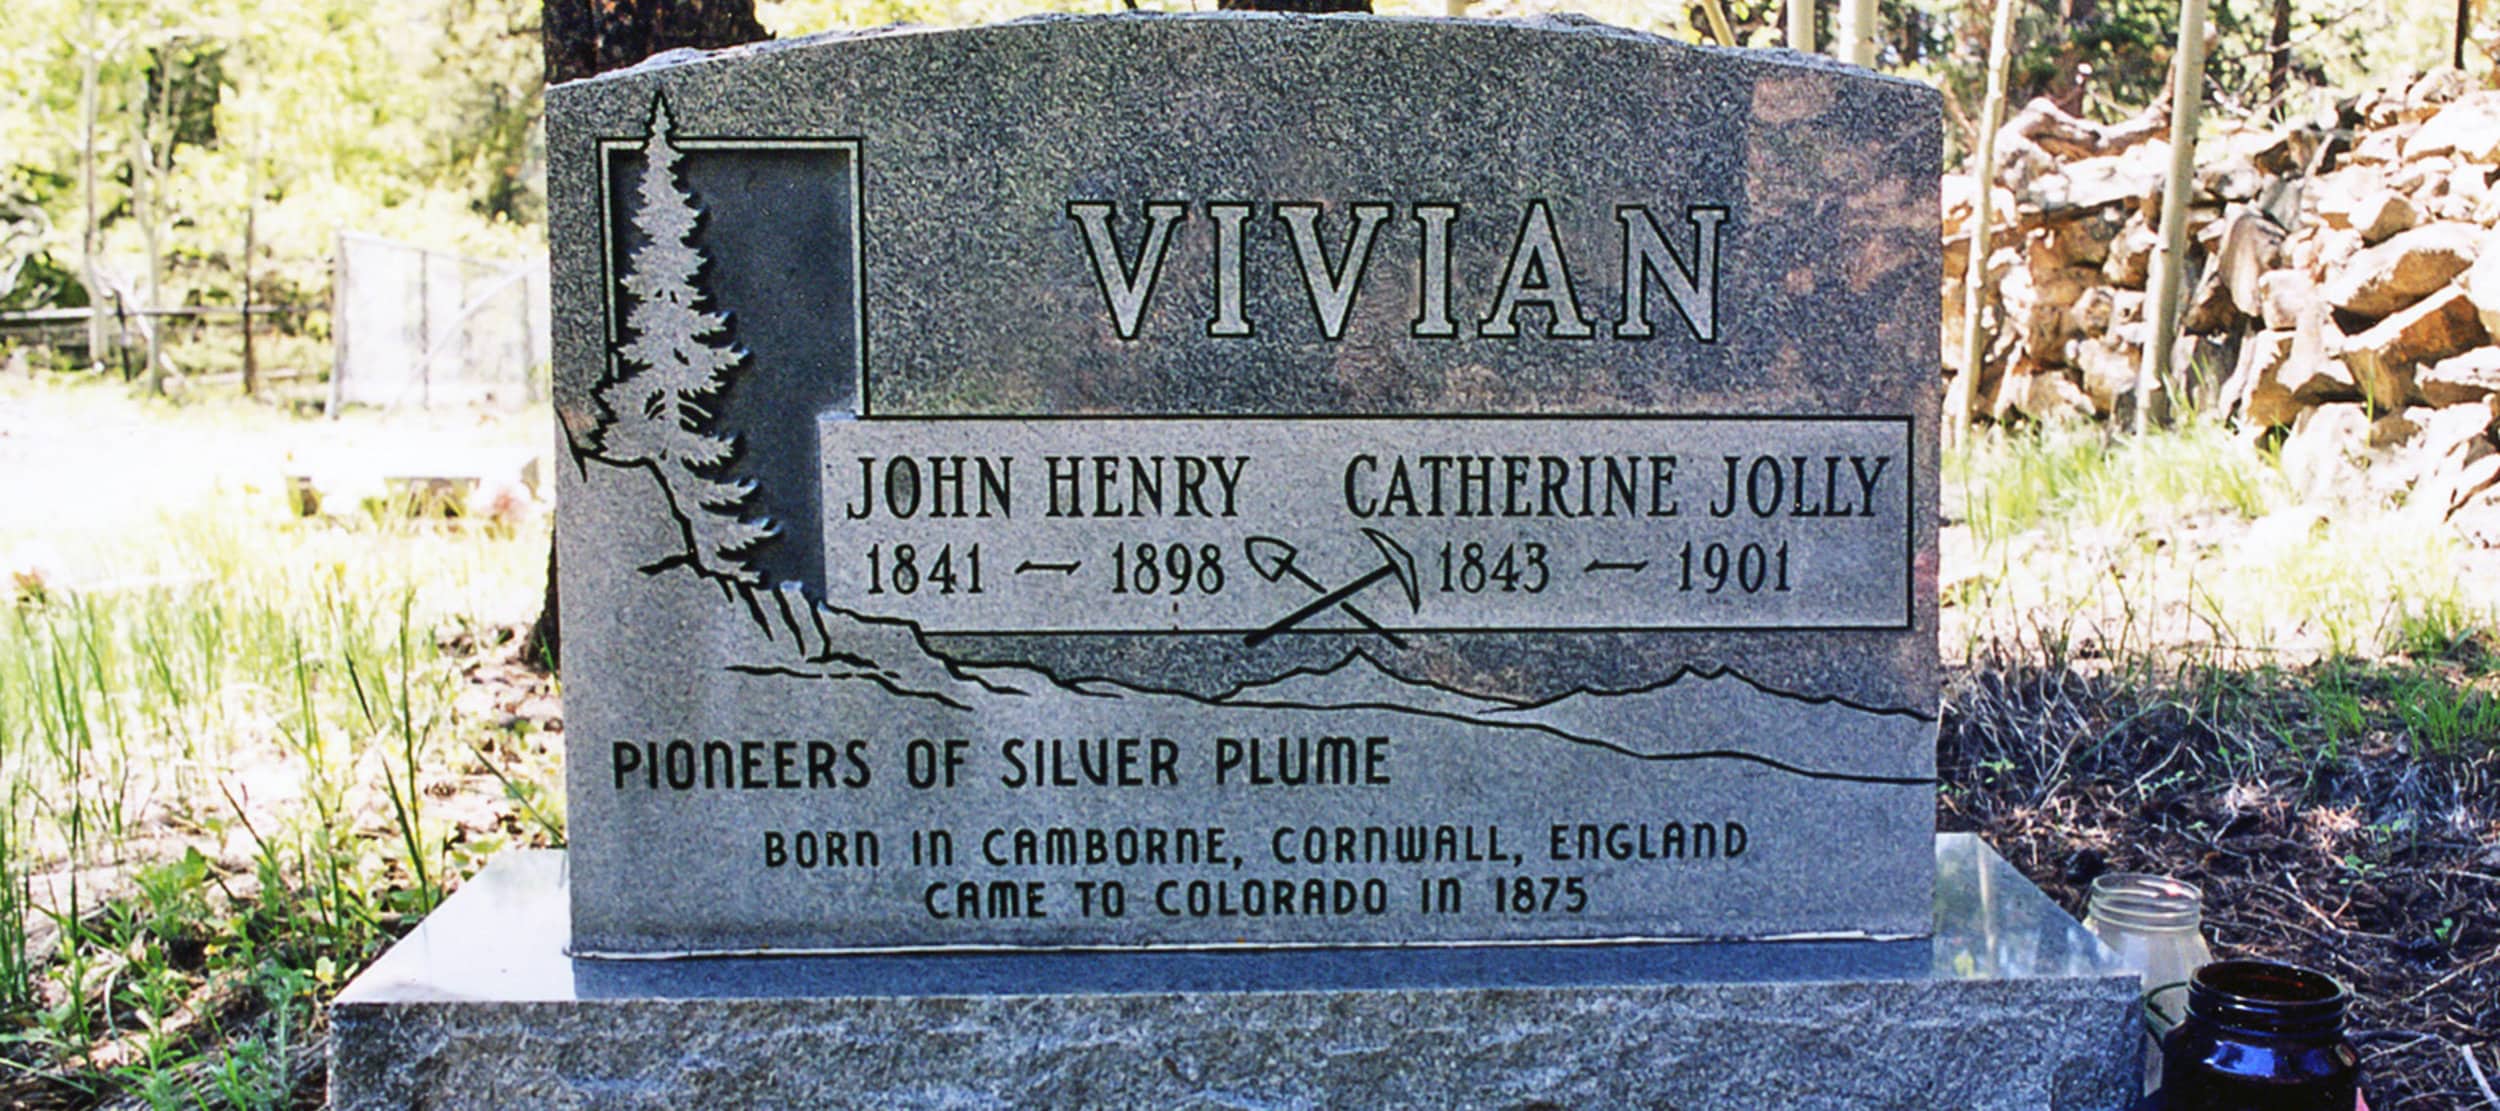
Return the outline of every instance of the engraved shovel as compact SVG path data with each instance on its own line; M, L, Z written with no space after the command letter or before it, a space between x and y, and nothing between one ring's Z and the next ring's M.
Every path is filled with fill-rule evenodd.
M1270 625L1245 637L1245 645L1254 646L1342 602L1385 578L1396 577L1414 611L1420 612L1420 590L1410 554L1394 540L1377 530L1364 528L1362 532L1384 556L1382 565L1337 588Z
M1320 582L1294 564L1299 551L1289 542L1269 536L1251 536L1245 540L1245 554L1253 569L1269 582L1278 582L1288 576L1305 585L1315 594L1325 594L1328 590ZM1399 648L1408 647L1405 640L1387 629L1349 601L1340 601L1337 607L1370 631L1380 635Z

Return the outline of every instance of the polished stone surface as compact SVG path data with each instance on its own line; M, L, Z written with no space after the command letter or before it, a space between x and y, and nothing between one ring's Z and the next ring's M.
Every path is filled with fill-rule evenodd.
M1578 20L1417 20L1217 14L1047 18L942 32L891 30L676 56L548 92L557 408L573 465L558 468L574 945L599 955L882 949L1923 935L1929 920L1934 769L1938 96L1930 88L1784 52L1708 50ZM1276 786L1294 744L1380 737L1382 758L1304 786ZM1195 836L1214 828L1224 848L1111 865L1088 860L1087 837ZM1435 838L1432 849L1309 861L1301 837L1344 829ZM938 467L997 467L998 505L940 517ZM1237 467L1238 489L1184 515L1185 464ZM990 830L1076 837L1074 851L991 858ZM1389 455L1409 457L1415 511L1383 519ZM1140 761L1125 786L1079 745L1135 739ZM1471 505L1458 458L1488 468ZM1088 905L1118 883L1126 912ZM1348 492L1375 451L1375 488Z
M642 1106L1486 1106L1548 1101L1566 1106L2124 1108L2136 1078L2135 977L2038 889L1969 834L1938 839L1934 937L1919 942L1762 942L1375 949L974 954L964 953L614 961L565 958L565 867L561 853L512 854L475 878L348 988L332 1009L335 1107Z

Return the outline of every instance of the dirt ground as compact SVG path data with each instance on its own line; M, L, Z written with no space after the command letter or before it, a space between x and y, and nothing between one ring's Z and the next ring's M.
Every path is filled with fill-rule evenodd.
M2092 878L2109 871L2141 871L2182 878L2203 887L2204 932L2217 957L2264 957L2322 970L2347 983L2356 997L2346 1028L2363 1055L2367 1098L2375 1109L2500 1107L2487 1083L2500 1064L2500 772L2500 754L2486 748L2477 759L2418 761L2384 735L2325 759L2300 751L2301 674L2242 687L2219 699L2201 677L2173 688L2117 681L2080 669L1982 659L1952 677L1940 742L1940 829L1977 831L2072 912L2083 914Z

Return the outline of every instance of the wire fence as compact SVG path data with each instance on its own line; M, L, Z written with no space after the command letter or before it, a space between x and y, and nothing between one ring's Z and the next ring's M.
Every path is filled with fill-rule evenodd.
M143 309L118 296L99 308L77 307L0 312L0 374L30 374L38 364L58 369L87 368L134 380L147 375L150 351L157 352L170 376L184 387L242 381L261 386L308 377L289 365L288 353L309 341L309 333L324 327L324 306L257 303L247 306L181 306ZM242 368L219 373L199 373L195 368L209 366Z
M376 406L519 405L539 399L544 368L551 357L545 263L480 259L357 233L342 233L337 240L333 285L333 361L330 402L333 409L350 403Z
M161 360L154 369L183 388L239 381L249 389L294 382L293 396L337 412L349 404L382 407L519 406L543 398L550 351L547 275L543 259L524 262L476 258L358 233L337 235L329 304L139 307L116 291L102 306L0 312L0 373L28 373L40 362L64 368L87 367L135 380L151 374L150 354ZM321 346L327 344L327 388L320 381Z

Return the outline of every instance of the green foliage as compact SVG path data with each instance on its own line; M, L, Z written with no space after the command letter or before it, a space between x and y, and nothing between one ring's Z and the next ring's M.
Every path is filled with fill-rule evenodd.
M1981 539L1994 542L2049 524L2136 531L2214 512L2254 518L2289 502L2289 489L2270 463L2238 446L2219 425L2187 421L2174 429L2143 436L2116 438L2098 427L2064 426L2037 431L1994 430L1946 456L1947 485L1958 491L1969 522Z
M84 287L73 270L47 253L39 253L23 259L12 286L0 291L0 312L47 307L83 307L88 303Z
M2482 642L2489 630L2470 609L2453 596L2440 595L2417 599L2397 609L2390 642L2394 650L2417 658L2453 658L2478 656L2489 647Z
M2330 515L2299 504L2275 460L2211 422L2188 420L2171 429L2121 438L2088 427L1993 431L1948 451L1943 461L1949 555L1943 594L1948 611L1970 615L1964 647L1991 642L2025 643L2060 656L2087 648L2116 656L2162 644L2271 656L2403 655L2429 660L2482 662L2500 624L2488 593L2475 591L2464 570L2461 538L2385 507L2354 506Z
M2275 6L2267 1L2210 4L2204 97L2227 113L2260 114L2302 110L2320 90L2332 95L2394 81L2446 64L2455 11L2447 4L2354 4L2346 0L2289 0L2285 97L2278 103L2269 88ZM2008 91L2009 111L2045 95L2072 112L2106 122L2128 117L2164 97L2177 36L2179 0L2018 0ZM1888 35L1883 67L1930 80L1948 96L1950 162L1965 154L1984 91L1986 45L1993 4L1987 0L1887 0L1882 13ZM2500 37L2500 5L2483 4L2475 15L2474 42L2489 43ZM2469 65L2481 69L2492 62L2469 49Z
M282 1107L308 1066L320 1007L387 943L500 847L555 837L562 805L555 754L486 714L462 709L464 645L480 641L477 613L527 616L545 562L543 529L470 529L354 511L339 519L295 518L276 490L225 490L154 523L73 530L23 517L0 517L0 559L15 559L40 529L56 547L41 576L0 573L0 1036L61 1079L53 1094L82 1107L107 1090L166 1106ZM240 437L269 437L287 418L253 405L156 407L159 426L218 422ZM511 798L509 827L442 812L445 783L466 784L477 799ZM103 385L58 393L121 395ZM20 386L0 404L25 404Z
M212 147L217 141L217 105L227 81L223 71L227 44L216 39L176 34L169 35L148 46L140 60L141 101L148 125L163 132L162 142L175 146Z
M2397 687L2393 701L2414 758L2476 756L2500 746L2500 698L2451 682L2425 671L2407 677Z
M2367 738L2370 721L2368 710L2351 677L2352 667L2348 660L2339 657L2327 666L2308 690L2309 729L2320 738L2325 755L2332 757Z
M2481 688L2473 679L2450 670L2402 659L2374 662L2340 655L2321 662L2304 677L2301 712L2285 733L2314 739L2319 757L2330 761L2363 745L2385 742L2416 761L2474 762L2500 752L2500 696Z
M428 0L378 5L355 0L262 4L231 0L14 0L0 9L0 83L26 93L0 100L0 223L15 205L35 234L0 240L0 296L7 307L81 304L85 229L83 76L91 58L96 72L95 176L100 276L108 286L143 293L148 235L133 192L151 162L165 177L151 195L167 283L164 304L234 304L242 299L244 224L256 210L255 301L317 305L327 298L334 236L347 229L418 241L442 249L506 258L543 249L543 164L535 0ZM197 361L231 362L232 343L198 351Z

